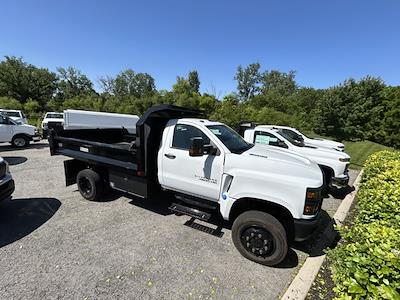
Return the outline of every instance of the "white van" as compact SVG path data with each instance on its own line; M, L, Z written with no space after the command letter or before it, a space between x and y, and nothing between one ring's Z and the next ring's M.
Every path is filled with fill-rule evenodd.
M0 142L9 142L14 146L18 148L23 148L29 145L29 144L32 141L36 142L41 140L38 130L34 126L26 124L17 123L6 115L0 112Z

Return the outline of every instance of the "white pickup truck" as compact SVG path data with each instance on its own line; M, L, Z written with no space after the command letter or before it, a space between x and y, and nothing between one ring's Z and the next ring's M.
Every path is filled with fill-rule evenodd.
M74 159L64 162L67 186L76 183L81 195L88 200L102 199L103 192L108 188L126 192L138 197L167 201L164 192L175 195L175 202L169 207L171 211L207 221L214 215L220 216L232 224L232 237L234 244L240 253L247 258L265 265L276 265L286 257L290 240L306 240L317 227L322 198L323 178L321 170L316 163L294 153L286 153L273 148L267 149L263 146L249 144L233 130L223 124L193 117L199 117L199 112L169 105L161 105L149 108L136 124L136 135L132 135L125 129L87 129L51 131L49 139L50 151L52 155L64 155Z
M18 148L22 148L29 145L30 141L34 141L36 142L41 140L38 130L33 126L27 124L23 124L17 123L7 116L1 113L0 114L0 142L10 142L14 146Z
M344 151L345 145L342 143L326 139L314 138L309 137L307 136L303 133L298 130L298 129L286 126L272 125L261 125L265 128L273 129L277 129L281 130L284 134L295 140L302 142L307 146L312 146L325 148L334 149L338 151Z
M240 132L248 143L254 143L272 146L282 148L304 156L316 162L322 169L324 176L325 183L329 186L343 187L347 185L349 180L348 169L350 162L350 156L344 152L334 150L334 149L305 145L304 141L292 138L292 136L280 128L275 128L271 129L270 125L265 126L261 125L256 126L251 123L244 122L240 125L241 127Z
M15 122L15 123L20 124L27 124L28 122L26 115L20 110L2 109L0 109L0 113L7 116Z
M41 124L43 138L47 138L49 130L49 128L56 127L54 126L62 127L64 124L64 117L63 113L53 112L47 112L44 117Z

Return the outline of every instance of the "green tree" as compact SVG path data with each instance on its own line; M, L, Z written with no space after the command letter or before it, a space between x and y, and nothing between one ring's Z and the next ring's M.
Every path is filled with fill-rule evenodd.
M188 81L191 91L195 93L199 93L200 87L200 80L198 74L198 73L196 70L192 70L194 71L189 72L188 77Z
M115 78L111 77L107 77L100 79L100 83L104 91L111 94L121 97L122 96L133 96L137 98L147 97L152 95L155 91L155 81L149 74L145 73L135 73L132 69L127 69L127 70L120 72Z
M7 109L22 109L23 106L22 105L19 101L13 98L9 97L0 96L0 108Z
M295 80L295 76L296 72L292 70L287 73L274 70L266 71L260 75L261 89L262 93L266 93L270 91L275 91L279 94L283 96L288 96L292 94L296 91L297 87Z
M5 56L4 60L0 62L0 96L7 96L15 99L24 104L29 98L37 100L41 105L45 105L46 102L51 99L56 89L56 75L44 68L39 68L23 61L22 58L18 58L11 56Z
M261 65L258 63L253 63L244 68L240 65L238 66L236 74L234 78L237 82L237 89L238 95L241 101L246 101L253 96L259 92L260 74L259 70Z
M61 67L57 69L59 78L58 83L57 98L62 101L81 95L86 95L94 93L93 84L90 79L79 70L72 67L68 67L67 69Z

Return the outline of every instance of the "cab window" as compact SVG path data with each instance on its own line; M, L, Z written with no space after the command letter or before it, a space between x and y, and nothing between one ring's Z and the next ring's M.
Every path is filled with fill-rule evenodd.
M298 141L304 140L303 139L300 135L293 131L288 129L282 129L281 131L286 135L291 138Z
M199 129L193 126L184 124L177 124L174 129L174 133L172 145L173 148L181 149L185 150L189 150L191 143L191 139L197 137L202 137L205 145L210 144L210 139Z
M0 124L4 125L8 125L9 123L7 118L0 114Z
M276 146L282 146L279 144L280 140L277 137L270 133L269 132L255 131L254 139L254 143Z

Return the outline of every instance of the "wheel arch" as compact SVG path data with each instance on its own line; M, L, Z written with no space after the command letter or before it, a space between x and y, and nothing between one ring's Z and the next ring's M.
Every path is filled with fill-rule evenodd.
M29 134L23 133L17 133L13 135L12 140L18 137L24 137L29 141L33 140L32 139L32 138Z
M324 184L324 186L328 186L332 178L333 178L335 174L334 169L326 165L320 164L319 165L319 166L323 174Z
M239 198L232 206L229 215L229 220L233 223L234 221L241 213L252 210L257 210L265 212L272 215L280 221L285 228L289 240L293 240L294 236L294 218L292 214L288 209L281 205L273 202L261 199L253 198Z

